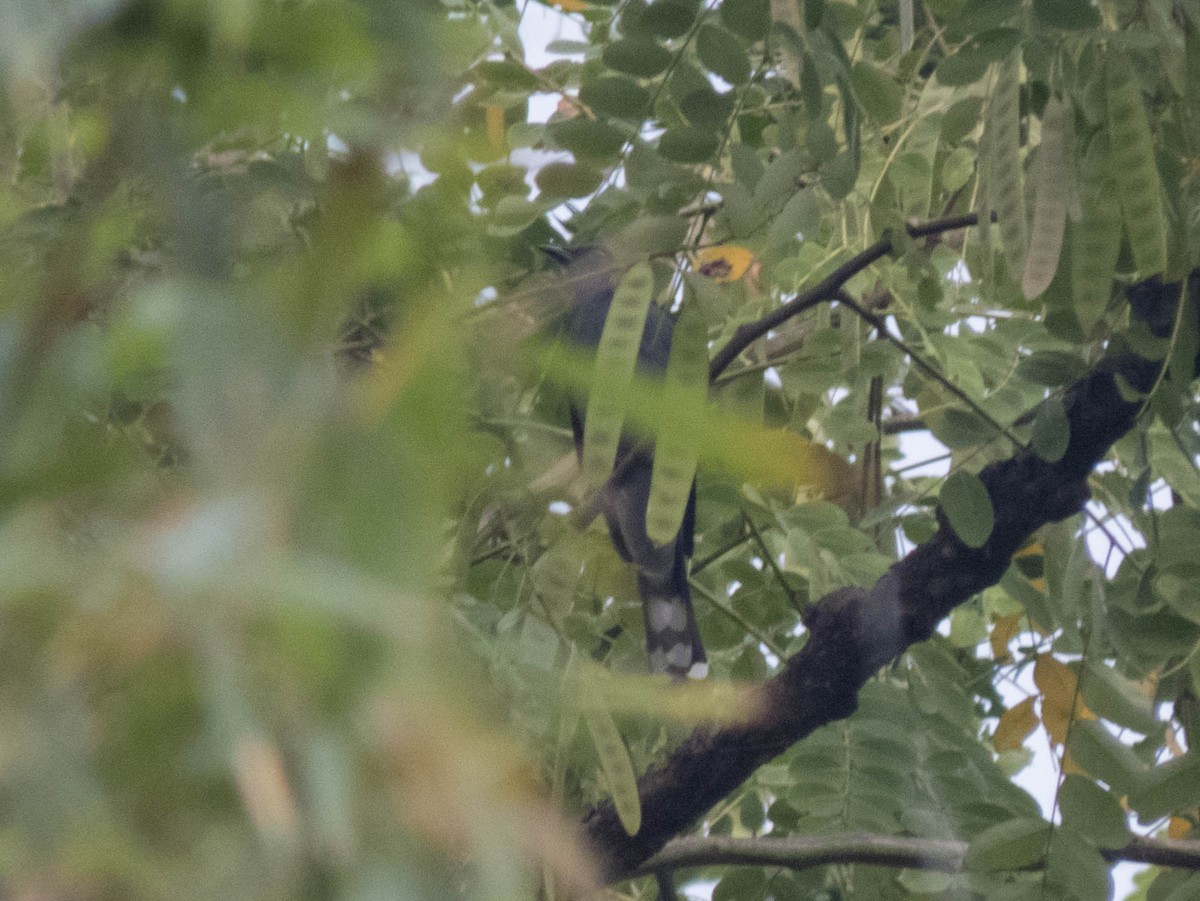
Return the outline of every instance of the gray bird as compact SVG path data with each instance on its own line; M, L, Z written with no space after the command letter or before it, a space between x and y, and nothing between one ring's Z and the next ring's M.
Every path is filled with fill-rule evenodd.
M682 525L675 539L664 545L656 545L647 535L646 516L653 465L653 449L645 439L624 433L619 443L614 472L597 505L604 514L615 549L624 560L637 566L637 584L642 602L650 670L667 673L676 678L703 677L707 672L706 658L692 606L687 574L687 560L693 554L696 490L693 482ZM566 328L570 342L592 349L598 346L615 289L613 257L600 248L567 249L546 248L548 254L564 265L566 279L575 297ZM667 368L675 320L657 304L651 304L640 343L637 367L640 374L661 375ZM585 410L574 401L570 407L576 453L583 454Z

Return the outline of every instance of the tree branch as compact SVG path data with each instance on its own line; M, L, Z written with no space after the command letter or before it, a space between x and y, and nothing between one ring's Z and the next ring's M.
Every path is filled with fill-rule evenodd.
M799 870L832 864L861 864L954 873L963 872L968 843L956 840L904 837L863 833L848 833L830 836L775 838L686 837L672 840L657 854L629 876L633 877L688 867L731 865L771 866ZM1200 841L1139 838L1121 848L1100 850L1108 862L1126 861L1200 870ZM1040 869L1041 863L1031 868Z
M838 293L849 280L875 262L893 251L895 245L889 234L838 267L815 286L755 322L742 324L724 347L710 361L710 382L715 380L749 345L789 319L814 306L837 298ZM918 238L972 226L978 223L978 214L967 214L904 227L910 237Z
M823 598L810 612L808 642L763 688L763 713L757 721L736 726L698 728L663 763L648 770L638 781L643 817L639 834L630 837L623 828L610 801L597 806L584 817L585 830L610 880L628 876L761 766L824 724L849 716L856 707L858 690L873 674L913 644L927 639L950 610L1001 579L1014 553L1037 528L1079 512L1088 496L1087 476L1115 442L1133 426L1143 407L1141 398L1127 399L1129 389L1146 394L1156 385L1161 365L1134 355L1118 337L1110 354L1068 389L1063 399L1071 432L1066 453L1055 463L1046 462L1027 447L980 472L996 517L991 535L981 548L969 548L958 539L938 509L939 529L932 539L892 566L872 589L842 588ZM1180 290L1154 279L1127 289L1133 317L1142 320L1157 337L1168 336L1174 323ZM1200 270L1189 281L1193 295L1200 294Z

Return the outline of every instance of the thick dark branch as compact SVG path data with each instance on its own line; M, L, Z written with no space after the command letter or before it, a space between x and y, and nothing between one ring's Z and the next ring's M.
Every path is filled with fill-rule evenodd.
M884 435L894 435L911 432L928 430L929 426L923 417L917 416L887 419L882 424L882 430Z
M1040 527L1078 512L1088 496L1087 476L1116 440L1132 427L1142 407L1139 399L1128 400L1117 382L1144 394L1155 386L1160 364L1137 357L1114 338L1112 354L1069 388L1063 397L1070 429L1069 447L1061 460L1050 464L1026 448L980 473L994 507L995 527L984 546L972 550L960 542L938 511L940 528L933 538L893 566L872 589L844 588L827 595L810 611L808 643L763 688L764 714L757 722L734 727L698 729L661 764L647 771L638 782L644 820L637 836L627 836L610 802L596 807L585 817L585 829L611 879L627 876L751 775L755 769L823 725L849 715L855 709L858 691L868 678L910 646L931 636L939 622L956 606L1001 578L1017 549ZM1132 311L1156 336L1166 336L1173 325L1179 290L1152 279L1128 290ZM1200 290L1200 274L1192 278L1193 296Z
M690 867L733 865L771 866L799 870L832 864L861 864L955 873L963 871L968 844L958 840L928 839L859 833L828 836L781 838L688 837L673 840L631 876ZM1136 838L1122 848L1100 850L1109 862L1128 861L1200 871L1200 841Z
M757 321L740 326L726 345L710 361L710 381L714 380L752 343L789 319L814 306L837 298L838 293L849 280L875 262L893 251L894 245L889 234L838 267L819 283ZM978 219L977 214L968 214L905 227L907 232L914 239L976 225Z

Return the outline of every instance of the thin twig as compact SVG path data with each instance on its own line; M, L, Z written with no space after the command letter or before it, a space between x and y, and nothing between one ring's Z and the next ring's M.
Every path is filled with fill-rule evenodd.
M772 553L766 545L762 535L752 519L743 511L743 520L759 548L766 564L774 574L781 585L788 598L790 604L799 612L803 614L803 608L799 603L795 592L787 582Z
M836 299L838 293L851 278L894 250L894 243L889 233L880 240L838 267L813 288L798 295L790 301L758 320L740 326L726 345L715 355L710 364L710 382L714 381L750 344L796 315L821 303ZM978 216L972 213L933 221L918 225L905 225L906 233L913 238L924 237L971 226L977 224Z
M960 400L966 404L998 432L1010 440L1015 447L1022 447L1024 443L1006 427L999 422L968 394L950 381L903 340L891 334L884 323L878 317L864 309L843 290L838 290L836 300L877 329L881 338L891 343L910 357L915 365Z
M699 594L715 608L739 625L750 636L765 647L773 654L781 660L787 657L786 651L780 647L770 638L730 606L726 604L714 593L694 579L689 578L689 583L693 591Z

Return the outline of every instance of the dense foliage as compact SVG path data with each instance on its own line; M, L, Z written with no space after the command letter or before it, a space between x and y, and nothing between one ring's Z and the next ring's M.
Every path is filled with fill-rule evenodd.
M831 721L766 764L693 826L698 837L828 839L825 857L730 867L706 845L673 879L706 881L716 898L1107 898L1114 859L1159 860L1139 878L1144 898L1195 897L1200 858L1200 408L1192 386L1200 345L1199 293L1177 287L1200 263L1200 2L1191 0L447 0L5 0L0 38L0 894L19 898L570 897L615 869L590 857L576 822L608 798L631 833L646 814L635 778L696 730L771 714L755 689L809 642L817 601L838 589L873 586L894 562L941 531L969 549L988 548L999 503L976 474L1024 448L1051 464L1070 453L1074 381L1116 351L1162 362L1148 386L1117 381L1137 420L1090 477L1087 509L1031 535L1003 576L865 683L852 715ZM673 535L698 465L692 589L712 675L686 688L648 677L634 574L587 512L612 463L578 469L567 410L572 398L620 385L616 424L653 439L676 468L654 478L655 535ZM632 266L652 300L678 311L682 361L661 385L601 366L556 339L572 280L540 246L604 245L617 283ZM1052 761L1050 810L1013 783L1038 747ZM528 62L523 22L534 14L562 30L546 64ZM609 887L612 897L650 898L672 887L668 871ZM1156 309L1133 315L1124 288L1158 277ZM871 838L912 840L909 856L872 856ZM531 101L558 104L547 122L530 121Z

